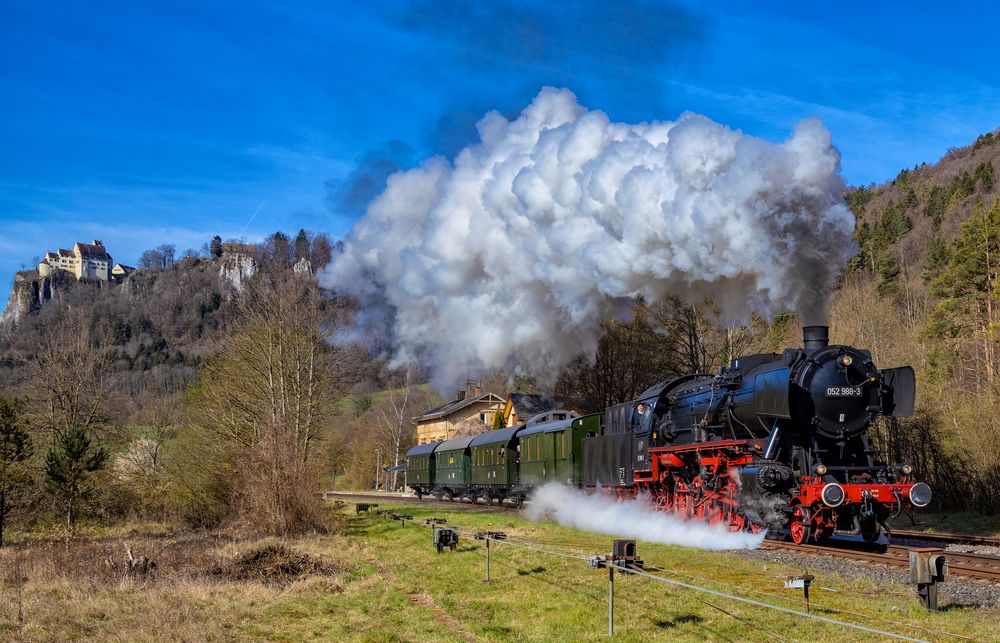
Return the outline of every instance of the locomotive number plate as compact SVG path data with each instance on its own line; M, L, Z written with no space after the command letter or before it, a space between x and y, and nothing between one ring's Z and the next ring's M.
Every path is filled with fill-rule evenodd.
M861 387L854 387L847 386L843 387L826 387L826 397L830 397L834 398L839 397L841 398L846 397L862 397L863 392Z

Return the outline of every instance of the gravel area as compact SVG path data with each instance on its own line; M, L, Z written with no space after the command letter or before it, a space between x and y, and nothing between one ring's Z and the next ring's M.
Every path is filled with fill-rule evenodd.
M993 546L979 545L953 544L948 544L944 547L946 551L953 551L959 553L965 553L992 556L1000 556L1000 547Z
M882 565L865 561L859 561L818 554L771 549L736 551L731 553L746 558L763 562L781 563L803 567L816 577L814 584L823 587L823 573L836 573L846 577L861 576L870 580L901 585L907 587L917 601L915 586L909 585L909 571L905 568ZM950 604L1000 610L1000 584L951 576L938 586L938 600L941 607Z
M959 553L975 554L1000 557L1000 547L996 546L952 543L944 543L936 541L926 540L922 540L918 538L898 538L894 537L891 544L900 546L913 547L942 547L947 551L951 551Z

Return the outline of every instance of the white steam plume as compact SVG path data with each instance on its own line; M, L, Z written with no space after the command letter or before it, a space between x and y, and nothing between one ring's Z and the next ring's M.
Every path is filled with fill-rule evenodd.
M668 513L656 510L650 502L640 499L620 502L604 496L587 494L579 490L555 483L551 483L539 489L533 496L526 510L527 517L536 520L551 516L559 525L614 536L634 538L650 542L713 550L752 549L759 547L766 533L753 534L744 532L734 533L723 527L698 521L685 521Z
M325 286L358 297L364 307L359 330L390 340L398 363L417 358L431 366L438 389L447 390L469 371L519 366L544 379L580 354L595 354L601 321L616 316L624 300L640 296L652 302L674 294L692 302L714 299L726 320L746 320L750 312L800 311L806 323L820 321L829 287L854 250L854 218L840 197L839 155L819 119L802 120L788 140L779 145L739 133L698 115L685 114L676 121L634 124L612 123L604 113L580 107L571 91L545 88L517 118L509 121L493 111L477 124L481 141L462 150L452 162L436 156L413 170L395 173L346 239L344 249L320 278Z

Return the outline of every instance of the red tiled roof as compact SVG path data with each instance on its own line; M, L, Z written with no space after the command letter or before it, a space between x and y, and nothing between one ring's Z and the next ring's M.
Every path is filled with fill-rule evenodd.
M79 249L82 256L86 257L102 259L107 259L110 258L103 245L96 245L77 242L79 243L76 244Z

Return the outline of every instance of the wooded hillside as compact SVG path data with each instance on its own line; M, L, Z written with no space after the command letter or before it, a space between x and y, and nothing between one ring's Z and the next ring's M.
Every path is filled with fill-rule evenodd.
M951 150L938 163L901 171L891 183L852 190L845 198L859 219L856 237L860 251L848 268L831 308L832 336L836 341L871 347L878 365L912 364L918 373L918 413L912 421L882 423L879 443L895 460L907 459L932 483L939 499L949 507L996 511L1000 478L1000 431L997 374L1000 367L996 336L1000 297L1000 184L994 168L1000 167L1000 135L984 133L971 146Z

